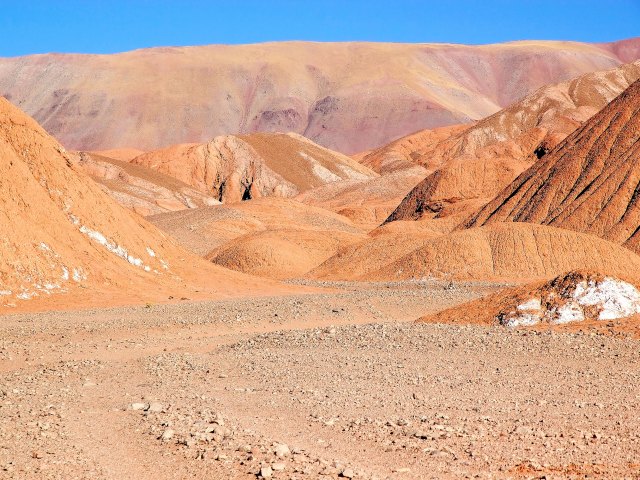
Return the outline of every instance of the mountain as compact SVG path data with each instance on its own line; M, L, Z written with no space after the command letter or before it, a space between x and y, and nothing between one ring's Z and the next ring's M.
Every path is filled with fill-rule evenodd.
M489 203L476 213L463 226L470 227L502 222L529 222L555 226L592 234L619 244L623 244L636 252L640 250L640 118L640 80L638 80L608 105L533 166L523 173Z
M387 221L417 219L423 216L443 216L458 212L470 213L489 201L514 179L605 106L640 77L640 62L634 62L615 69L590 73L566 82L546 86L516 103L473 125L438 142L431 142L428 149L416 150L412 160L435 170L407 195ZM409 146L414 138L408 137L405 143Z
M257 133L243 136L228 135L217 137L205 144L181 144L143 154L130 161L134 163L173 177L194 187L204 193L226 203L267 196L291 197L312 188L345 179L365 179L376 177L376 173L347 156L320 146L297 134L265 133Z
M547 41L528 41L476 46L444 44L336 43L297 42L155 48L108 55L51 54L0 59L0 93L31 115L68 148L84 151L131 147L146 151L184 142L203 143L218 135L264 131L294 131L324 146L345 153L355 153L383 145L399 137L423 129L468 122L488 116L546 84L563 81L591 71L611 68L640 58L640 39L605 44Z

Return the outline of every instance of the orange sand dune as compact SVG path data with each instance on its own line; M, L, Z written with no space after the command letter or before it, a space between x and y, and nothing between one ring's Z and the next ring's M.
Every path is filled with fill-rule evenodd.
M629 277L640 270L640 258L628 250L612 243L590 235L552 227L522 223L499 223L485 227L464 230L429 238L429 234L403 234L381 235L362 243L344 249L310 272L310 277L328 280L361 280L390 281L429 278L515 280L551 278L569 270L583 268L607 272L617 276Z

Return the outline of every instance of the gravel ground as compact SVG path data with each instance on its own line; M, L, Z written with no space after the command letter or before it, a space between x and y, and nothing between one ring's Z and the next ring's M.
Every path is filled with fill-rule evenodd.
M495 289L496 285L413 282L404 284L332 285L334 293L127 308L4 317L0 331L0 478L174 479L193 478L352 478L373 479L468 478L640 478L640 370L640 341L632 337L461 326L406 323L418 316L459 303Z

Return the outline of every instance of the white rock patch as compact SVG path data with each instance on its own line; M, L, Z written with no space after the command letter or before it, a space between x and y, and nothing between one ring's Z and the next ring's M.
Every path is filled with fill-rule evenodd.
M585 319L585 317L582 308L577 304L573 302L569 302L555 310L550 311L550 322L557 324L563 324L572 322L577 321L581 321Z
M124 259L134 266L143 267L143 261L139 258L133 256L128 253L127 249L106 238L103 234L98 231L94 230L82 225L79 230L88 237L106 248L110 252Z
M530 326L534 325L540 322L541 316L539 313L524 312L515 317L510 318L506 321L505 325L509 327Z
M517 306L517 310L522 311L536 310L539 311L542 309L541 302L539 298L534 298L522 304Z
M72 277L75 282L80 282L87 279L87 275L86 275L81 267L79 267L73 269L73 277Z
M531 326L543 321L553 324L563 324L584 320L597 314L596 320L610 320L623 318L640 313L640 291L633 285L614 278L606 277L601 280L583 280L575 284L572 291L562 293L554 291L547 292L544 299L532 298L515 307L512 311L498 315L497 319L500 324L511 327L524 326Z
M626 317L640 312L640 292L632 285L626 282L607 277L601 282L597 283L593 281L588 282L582 282L576 286L574 297L579 305L590 306L600 306L599 320L608 320Z
M335 174L325 167L320 164L316 159L306 153L307 152L300 151L299 154L301 157L310 163L314 175L324 181L329 183L342 180L342 178Z

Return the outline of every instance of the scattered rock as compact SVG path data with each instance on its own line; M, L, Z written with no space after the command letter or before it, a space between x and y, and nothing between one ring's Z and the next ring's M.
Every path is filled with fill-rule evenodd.
M274 452L278 458L284 458L290 455L290 451L289 447L285 444L277 444L274 449Z

